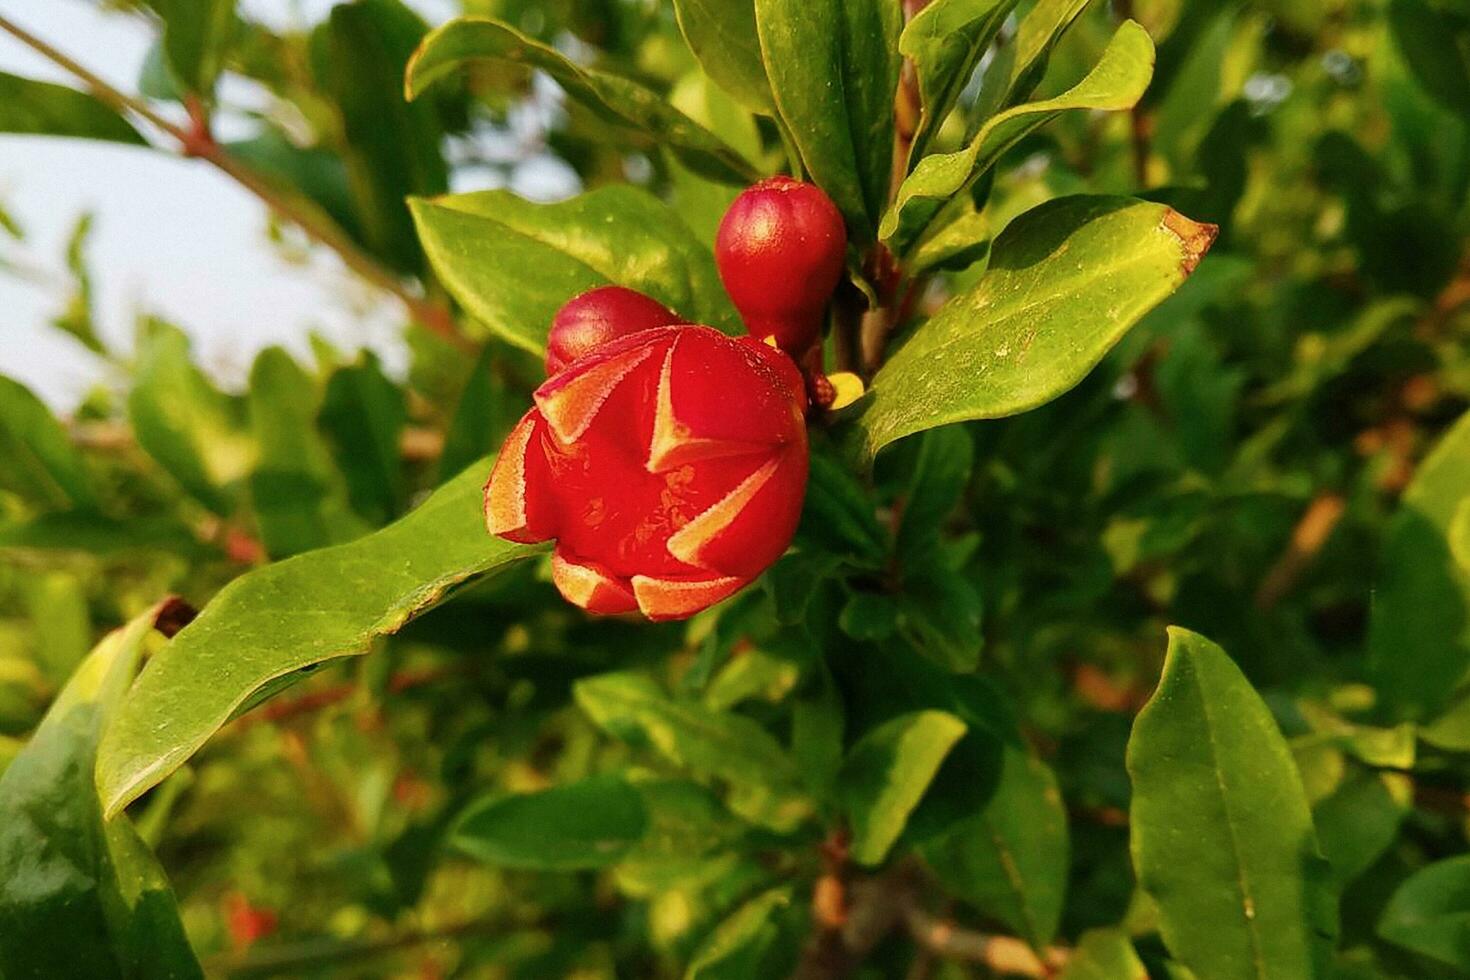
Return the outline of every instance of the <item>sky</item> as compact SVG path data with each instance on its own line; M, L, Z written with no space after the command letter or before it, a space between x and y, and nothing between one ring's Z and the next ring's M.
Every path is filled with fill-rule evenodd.
M45 279L64 278L64 245L79 214L95 213L89 257L96 281L99 334L123 351L128 350L139 313L159 314L185 328L194 339L197 360L230 387L240 387L256 350L276 343L305 356L309 331L314 329L343 347L377 349L391 369L404 366L397 309L353 280L332 256L317 248L307 268L288 262L266 242L267 213L257 200L203 162L182 160L161 152L95 142L0 135L0 201L24 229L27 237L18 249L4 243L1 255L38 268ZM69 411L98 381L119 381L115 370L48 323L65 302L66 291L0 273L0 373L24 382L61 412ZM0 13L48 41L123 90L132 92L152 36L149 26L129 17L101 14L86 0L0 0ZM241 0L240 7L248 17L279 27L316 21L335 0ZM66 75L7 35L0 32L0 71L69 83ZM411 0L433 24L453 14L453 0ZM246 85L226 78L225 102L258 98Z

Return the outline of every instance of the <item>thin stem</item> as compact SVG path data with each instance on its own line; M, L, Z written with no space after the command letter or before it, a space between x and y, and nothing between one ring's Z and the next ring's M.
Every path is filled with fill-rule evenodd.
M157 114L146 103L126 95L65 54L4 16L0 14L0 29L13 36L84 83L94 95L120 114L134 113L165 133L183 142L187 141L187 133L180 127Z
M313 240L335 252L347 267L368 282L398 298L415 320L460 348L470 350L474 346L459 334L450 312L444 306L415 294L402 279L360 248L334 222L311 207L306 207L230 154L210 134L200 115L189 130L165 119L142 100L126 95L62 52L0 14L0 28L81 81L96 97L121 115L134 114L178 142L183 156L204 159L257 197L281 217L301 228Z

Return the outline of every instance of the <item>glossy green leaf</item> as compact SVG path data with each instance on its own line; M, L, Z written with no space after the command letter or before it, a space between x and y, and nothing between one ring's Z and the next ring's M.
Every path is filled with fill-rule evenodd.
M948 831L922 845L919 851L935 876L950 892L986 914L1000 920L1038 949L1047 946L1056 934L1065 898L1069 855L1067 819L1056 780L1049 768L1022 748L1009 742L1003 748L1001 780L982 811L955 823Z
M777 829L789 829L807 814L809 806L800 789L801 777L794 762L777 740L756 721L738 713L711 710L698 703L671 699L651 679L634 673L610 673L582 679L573 686L577 703L593 722L614 736L633 744L649 746L674 764L702 776L713 777L731 785L730 805L736 812Z
M1460 855L1435 862L1419 870L1400 885L1384 910L1377 926L1378 933L1383 939L1456 968L1460 971L1470 970L1470 855Z
M918 163L899 188L897 198L884 216L879 234L897 254L907 254L946 203L994 165L1010 147L1063 112L1073 110L1117 110L1131 108L1142 95L1151 80L1155 49L1147 32L1134 21L1124 21L1092 71L1073 88L1055 98L1017 106L993 116L964 148L950 153L929 155Z
M411 202L422 241L435 271L457 300L473 315L506 340L536 354L544 353L545 338L555 311L576 293L612 282L649 294L688 319L732 332L740 323L724 292L709 249L696 239L673 210L643 190L620 185L598 189L561 203L538 205L503 191L489 191Z
M785 975L788 971L781 969L771 962L774 948L781 938L781 928L776 919L792 903L792 890L788 887L776 887L763 892L743 904L715 928L696 951L685 974L685 980L745 980L752 977Z
M408 417L404 393L384 375L375 356L365 351L357 363L337 369L328 380L317 420L345 481L352 509L374 527L389 521L401 511L405 494L400 440Z
M1267 707L1222 649L1197 634L1173 627L1159 689L1137 717L1128 746L1127 765L1132 782L1131 843L1139 884L1158 905L1161 932L1173 956L1200 976L1220 979L1317 976L1336 930L1335 896L1330 887L1330 870L1319 848L1305 792L1288 748Z
M260 451L248 481L262 545L270 557L277 559L349 539L367 531L369 527L354 516L348 506L346 486L315 426L319 399L316 383L281 348L269 348L258 356L252 368L248 400L251 427Z
M976 67L1018 0L934 0L919 10L904 28L899 44L901 53L913 61L919 85L922 113L912 141L911 160L915 162L922 158L931 137L955 106L961 92L969 82Z
M5 462L0 468L0 486L42 505L87 507L96 503L83 460L72 444L66 431L49 410L30 390L16 381L0 376L0 456Z
M836 203L847 222L848 239L859 246L871 240L888 191L893 157L894 103L901 61L898 48L901 19L900 4L886 0L754 0L761 51L776 104L800 155L805 171Z
M479 500L489 464L482 461L449 482L403 519L367 537L259 568L232 581L147 666L126 698L99 751L98 781L108 813L115 813L177 768L258 691L305 669L332 659L365 653L375 637L396 632L411 618L440 602L452 587L535 553L535 549L512 544L484 533Z
M756 26L755 0L675 0L674 7L680 29L694 55L708 76L750 110L767 114L774 114L774 104L762 57Z
M749 182L760 176L748 162L725 142L671 106L656 93L636 81L608 72L579 66L554 49L531 38L503 22L487 18L467 17L451 21L428 34L408 65L406 82L409 98L418 98L430 85L476 60L486 59L509 62L545 71L573 98L610 123L636 131L671 150L686 165L709 178L739 183Z
M533 793L495 797L472 804L461 817L449 841L453 847L485 863L505 867L558 871L603 867L616 862L641 841L649 824L642 796L619 776L603 775Z
M1095 929L1084 933L1069 957L1057 980L1148 980L1148 972L1139 958L1127 934L1120 929Z
M162 46L170 72L186 91L209 98L212 94L216 80L221 71L236 24L234 0L147 0L163 19L164 27Z
M1012 415L1043 404L1077 384L1139 318L1168 295L1192 272L1213 240L1215 229L1192 221L1163 206L1123 198L1078 196L1053 200L1018 217L996 238L984 276L917 328L876 375L859 421L869 454L906 435L956 421Z
M254 448L246 429L242 403L220 392L190 360L190 342L181 330L157 320L148 324L140 341L134 386L128 398L128 412L139 445L191 495L221 516L233 510L236 483L247 474L253 462Z
M448 190L448 171L440 146L444 134L440 116L431 100L416 104L407 101L402 88L405 66L428 29L420 17L398 0L355 0L333 6L329 18L316 30L312 46L318 82L339 108L346 140L344 158L357 207L362 236L369 249L403 271L418 272L422 259L405 199L412 195L436 195Z
M84 977L97 980L151 977L181 980L203 976L183 932L174 898L159 866L125 816L105 823L92 776L98 739L137 669L143 643L153 626L156 609L107 636L83 662L29 742L0 775L0 970L8 977Z
M91 139L146 146L146 140L121 116L91 95L65 86L21 77L0 72L0 133L28 134Z
M1369 630L1369 663L1375 683L1392 710L1403 717L1427 718L1443 708L1470 667L1470 573L1455 560L1450 534L1457 512L1470 495L1470 414L1466 414L1451 428L1419 466L1387 530L1376 579Z
M1049 53L1062 36L1092 0L1038 0L1021 19L1010 43L1000 46L983 74L973 113L976 120L986 120L1000 110L1029 95L1045 74Z
M864 734L847 754L838 779L838 791L852 827L851 855L856 862L872 866L882 862L903 830L912 811L917 806L951 748L964 734L968 726L954 715L929 709L897 717Z

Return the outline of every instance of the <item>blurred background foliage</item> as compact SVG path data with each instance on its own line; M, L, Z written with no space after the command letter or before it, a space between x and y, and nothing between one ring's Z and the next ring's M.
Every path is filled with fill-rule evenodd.
M807 893L770 892L821 874L821 844L748 822L657 754L604 737L578 679L639 669L707 707L785 727L822 722L821 705L841 694L851 732L892 715L893 681L953 687L941 667L979 668L977 686L946 697L1006 703L1040 768L984 766L1003 787L967 787L1044 836L1019 870L1047 894L1015 900L952 841L925 845L959 922L1075 945L1088 930L1122 925L1153 976L1168 970L1147 901L1137 899L1128 856L1126 738L1160 671L1166 623L1197 629L1231 652L1289 736L1327 854L1343 883L1342 977L1460 976L1470 969L1464 946L1428 940L1384 912L1416 870L1465 851L1470 824L1470 704L1457 700L1465 598L1407 627L1435 583L1383 581L1432 546L1394 514L1425 453L1470 405L1470 7L1459 0L1096 0L1053 52L1040 93L1060 92L1088 70L1122 16L1139 19L1159 44L1155 82L1134 112L1069 114L1012 150L987 188L990 228L1060 193L1140 193L1222 228L1208 261L1066 397L1019 418L947 428L901 442L880 458L871 486L843 486L884 523L811 521L802 535L855 534L905 575L901 589L873 570L782 563L761 588L685 626L590 622L561 601L534 561L474 586L362 657L327 666L283 697L239 719L131 812L174 883L190 939L213 976L420 977L671 976L703 948L712 975L749 975L710 952L709 929L756 895L793 910L771 928L800 937ZM441 481L496 447L536 383L540 365L452 308L427 267L404 197L505 184L529 159L554 156L584 189L631 181L666 199L706 243L733 193L519 67L482 64L412 104L403 101L403 65L429 25L398 0L344 2L308 31L277 34L216 0L212 42L161 34L135 92L172 125L234 113L251 131L223 147L265 196L288 204L402 300L407 374L318 341L310 361L263 350L242 390L227 390L197 365L178 326L144 316L128 350L108 348L93 327L84 217L66 259L74 289L53 324L119 369L60 421L25 388L0 378L0 768L14 755L96 638L173 592L198 605L254 565L357 537L402 515ZM585 63L643 81L761 164L781 157L780 134L710 83L689 53L669 4L652 0L464 0L464 13L496 16ZM564 785L616 766L631 767L661 829L611 872L506 869L446 843L447 829L473 798ZM220 72L253 80L270 93L262 108L239 109L206 96ZM793 603L828 604L839 629L792 639ZM890 942L872 952L871 976L902 976L914 947ZM958 146L983 86L971 85L935 142ZM976 273L960 256L921 300L933 306ZM114 15L160 21L169 1L118 2ZM295 222L269 229L286 253L311 247ZM944 959L934 976L986 976L986 966ZM49 38L85 65L85 38Z

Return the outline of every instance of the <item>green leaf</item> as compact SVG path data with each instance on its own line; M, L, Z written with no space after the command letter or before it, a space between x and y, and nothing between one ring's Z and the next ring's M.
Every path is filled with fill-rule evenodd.
M1148 972L1139 958L1127 934L1120 929L1092 929L1083 934L1057 980L1148 980Z
M403 519L367 537L256 569L232 581L146 666L102 742L98 763L98 781L108 813L116 813L178 767L259 690L330 659L364 653L376 637L396 632L412 617L436 605L455 586L536 552L485 534L480 514L480 496L489 464L481 462L449 482Z
M128 410L138 444L192 496L223 517L233 510L234 484L246 475L253 462L254 448L246 432L243 405L217 390L205 375L191 362L189 341L180 330L160 321L150 321L142 332L133 389L128 397Z
M1470 61L1465 46L1468 34L1467 19L1419 0L1392 0L1388 9L1388 22L1403 63L1416 82L1441 105L1463 117L1470 116Z
M89 510L46 513L22 523L0 527L0 549L43 552L73 552L104 556L122 555L132 552L163 551L198 559L214 555L213 551L198 540L187 524L173 515L151 515L130 517L125 519L113 518Z
M577 65L554 49L529 37L503 22L486 18L467 17L453 20L428 34L408 64L406 82L409 99L416 98L438 80L476 60L486 59L511 62L543 70L573 98L606 121L635 131L669 149L691 169L713 179L743 184L760 177L748 161L718 137L674 108L653 91L629 78Z
M1045 74L1048 58L1053 47L1092 0L1038 0L1021 20L1011 42L998 48L983 75L974 110L975 119L987 120L998 111L1029 95Z
M1004 745L1000 783L983 810L954 824L948 831L922 845L919 852L943 886L953 894L1010 927L1037 949L1045 948L1056 934L1065 898L1069 852L1067 818L1055 778L1048 767L1015 744Z
M971 289L955 297L910 336L875 376L860 422L870 454L901 437L951 422L1012 415L1043 404L1074 386L1143 314L1167 296L1192 272L1214 238L1215 227L1196 223L1163 206L1114 197L1074 196L1050 201L1016 218L996 239L986 272Z
M928 710L899 716L864 734L845 757L837 787L852 828L851 852L853 860L866 865L881 864L905 827L910 814L921 800L947 754L968 728L958 717L942 711Z
M99 737L134 673L158 608L107 636L86 659L51 708L32 738L0 776L0 971L10 977L82 977L106 980L140 977L182 978L203 977L180 924L176 902L159 866L125 817L105 823L93 779L93 764Z
M795 764L776 739L753 719L731 712L710 710L698 703L672 700L650 679L638 674L619 672L580 679L574 686L575 700L592 721L612 735L630 743L649 746L672 763L703 776L716 778L732 785L731 808L741 815L779 830L790 829L808 814L810 805L802 793L800 775Z
M359 220L347 167L341 155L319 147L300 147L284 133L275 127L267 127L250 138L226 143L226 151L273 184L277 193L293 198L293 206L315 208L323 212L321 217L338 225L353 238L370 246Z
M65 86L20 77L0 71L0 133L28 134L91 139L146 146L147 142L125 119L91 95Z
M448 479L475 460L496 449L508 430L501 417L507 414L509 398L502 398L492 378L491 367L496 354L492 346L487 345L475 362L462 389L446 434L439 462L440 480Z
M234 0L148 0L164 20L163 50L172 74L187 92L195 93L207 99L212 96L216 80L224 66L225 55L236 25Z
M85 507L96 503L82 458L73 446L67 433L42 402L26 386L0 375L0 458L6 461L0 468L0 486L40 504Z
M770 889L747 901L715 928L696 951L685 974L685 980L744 980L748 978L784 975L788 972L771 963L772 955L781 937L781 928L776 918L791 905L792 889L783 886Z
M402 509L404 494L400 441L407 417L404 393L383 374L375 355L365 351L358 363L340 368L329 377L318 419L339 468L345 478L352 508L373 526L379 526L396 516Z
M870 493L861 485L850 469L822 453L813 453L810 459L809 478L797 540L815 542L827 550L851 560L871 564L881 561L888 549L887 538L875 515L875 505Z
M1417 871L1397 888L1383 912L1377 927L1378 934L1387 941L1452 966L1461 971L1470 970L1470 855L1461 855L1435 862Z
M978 665L983 641L981 626L983 604L974 582L946 568L936 568L930 567L908 570L905 575L903 592L898 596L900 613L898 623L900 629L918 650L943 667L953 672L973 672Z
M82 582L76 574L66 571L45 571L27 578L22 587L27 610L35 630L35 661L55 688L60 688L88 652L93 634L91 618Z
M1376 688L1398 716L1428 718L1443 708L1470 667L1470 573L1455 560L1449 534L1459 509L1470 496L1470 416L1468 412L1449 430L1419 466L1388 527L1379 564L1369 628L1369 664Z
M916 162L923 157L930 139L951 111L999 29L1016 5L1017 0L934 0L913 16L903 31L899 46L901 53L913 61L918 81L922 112L912 143L910 160Z
M897 47L902 18L899 4L888 0L754 0L762 56L777 107L799 151L805 171L834 200L846 220L849 239L858 246L869 242L888 194L893 152L894 104L901 61Z
M643 190L616 184L555 204L535 204L502 190L411 201L421 238L435 271L460 304L507 341L536 354L544 354L546 335L555 312L573 295L610 282L644 292L692 321L734 332L740 323L724 292L710 252L681 221L677 213Z
M274 560L355 537L369 529L349 510L345 484L315 426L319 400L316 384L283 349L272 347L259 354L251 370L248 404L252 429L260 451L249 480L253 506L263 546Z
M774 114L774 103L761 54L756 25L755 0L675 0L674 7L680 29L696 59L708 76L748 109L769 115Z
M1117 30L1094 69L1073 88L1055 98L1014 107L991 118L964 148L951 153L929 155L919 162L900 186L896 200L884 216L879 234L897 254L906 255L945 204L993 166L1016 143L1063 112L1071 110L1117 110L1131 108L1142 95L1151 80L1155 49L1147 32L1134 21L1125 21Z
M1132 782L1131 843L1139 884L1157 903L1163 937L1172 955L1199 976L1219 979L1318 976L1336 929L1335 897L1329 887L1330 870L1319 849L1305 792L1288 748L1266 706L1225 652L1202 636L1173 627L1159 688L1136 719L1128 746L1127 765Z
M107 357L108 351L97 334L93 296L94 292L93 281L87 258L87 250L93 228L94 214L86 211L78 217L68 238L65 254L68 271L71 276L73 289L62 311L52 319L52 325L73 337L95 353Z
M926 432L922 437L917 458L905 492L897 543L898 552L907 563L927 558L938 548L942 524L958 504L969 482L974 460L973 440L963 426L948 426Z
M649 822L641 795L619 776L603 775L541 791L488 799L469 805L449 840L454 847L479 860L496 866L554 871L604 867L618 861L643 838Z
M406 64L428 29L420 17L398 0L356 0L336 5L312 39L315 69L321 86L340 109L347 144L344 158L357 206L362 236L370 249L403 271L418 272L423 262L405 200L412 195L437 195L448 190L448 172L440 144L444 135L440 117L433 103L412 104L405 98L402 85Z

